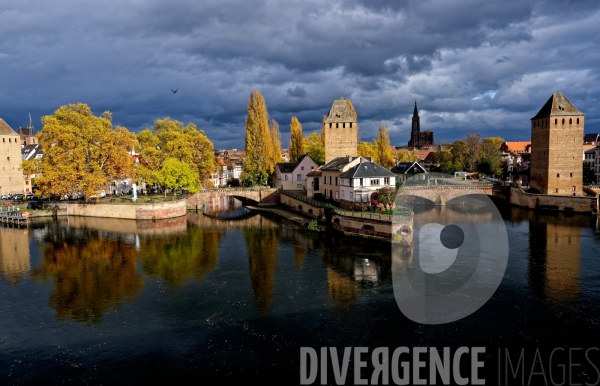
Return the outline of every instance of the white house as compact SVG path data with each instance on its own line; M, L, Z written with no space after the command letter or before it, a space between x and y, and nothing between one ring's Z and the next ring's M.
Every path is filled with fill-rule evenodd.
M344 208L351 209L357 207L368 207L372 199L378 199L378 191L383 188L395 188L396 180L396 175L382 166L370 161L363 161L339 175L340 183L340 206Z
M273 183L273 187L278 188L282 188L285 190L302 190L306 191L307 187L307 183L306 178L307 174L317 169L318 165L305 153L298 161L293 163L287 162L281 163L277 163L274 172Z
M416 162L403 162L396 165L391 171L393 173L398 177L398 181L405 181L409 178L413 177L417 174L422 174L416 178L418 178L424 181L426 180L427 171L423 165L415 161Z

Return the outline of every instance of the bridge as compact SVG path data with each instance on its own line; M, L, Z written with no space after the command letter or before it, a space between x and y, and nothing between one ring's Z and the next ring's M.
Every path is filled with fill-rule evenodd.
M187 209L196 210L201 210L204 204L219 201L221 197L228 196L232 196L246 204L253 205L266 205L279 204L279 191L275 188L268 188L258 187L256 188L227 188L207 189L201 190L195 194L189 195L186 199L186 205Z
M404 186L399 189L399 194L403 196L411 196L423 198L433 202L437 205L446 205L446 203L452 200L463 196L474 195L483 195L494 196L494 190L492 185L485 184L479 185L468 183L457 185L444 185L440 184L431 186Z

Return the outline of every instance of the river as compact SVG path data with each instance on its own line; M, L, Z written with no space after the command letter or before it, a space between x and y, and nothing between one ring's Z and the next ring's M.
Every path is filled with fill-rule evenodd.
M387 347L486 347L486 357L496 362L499 348L516 356L525 348L525 358L533 358L538 347L545 356L555 347L586 349L600 345L600 238L595 217L582 215L542 214L515 208L501 209L509 240L509 258L504 278L492 298L475 313L459 321L440 325L423 325L405 318L394 300L389 245L340 236L335 233L313 234L281 219L254 213L231 204L228 209L214 212L215 218L192 212L182 218L152 222L72 217L38 223L26 229L0 227L0 384L133 384L216 383L299 384L300 347ZM574 368L573 376L581 381L597 379L592 366ZM497 385L496 367L486 361L485 377ZM589 355L598 363L597 351Z

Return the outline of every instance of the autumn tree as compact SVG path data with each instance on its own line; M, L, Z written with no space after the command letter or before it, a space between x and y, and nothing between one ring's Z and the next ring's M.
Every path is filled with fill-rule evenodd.
M289 154L290 158L290 162L297 162L300 157L305 154L304 149L304 142L302 134L302 127L296 116L291 117L290 132L291 136L290 139Z
M137 150L139 154L147 164L136 169L138 180L151 184L158 183L159 172L168 158L177 160L189 166L196 174L202 185L207 185L210 177L216 167L213 144L205 135L203 130L199 130L192 122L185 126L181 122L167 118L156 120L152 129L146 129L137 134Z
M271 145L269 148L270 164L272 164L274 169L276 163L283 162L282 152L281 145L281 137L279 129L279 125L275 119L271 119L269 122L269 129L271 141Z
M350 111L350 113L354 120L357 121L357 114L352 103L349 99L346 99L346 102Z
M260 91L255 89L250 94L248 101L248 114L246 120L246 128L245 147L246 153L243 172L241 178L246 185L264 185L274 169L273 157L269 156L270 148L273 144L269 126L269 122L267 109L265 101Z
M412 162L419 161L419 157L414 150L410 150L403 148L404 149L399 149L397 150L394 158L396 163L408 162Z
M306 152L313 161L318 165L323 165L325 162L325 143L323 133L313 132L307 137L303 139L304 148Z
M122 126L113 127L111 113L107 111L100 116L95 116L88 105L81 103L62 106L51 115L42 117L43 128L37 136L44 155L41 161L23 161L22 168L25 173L38 175L36 182L41 195L57 194L61 196L75 192L83 192L87 197L95 195L97 191L105 187L111 180L129 177L132 172L132 164L128 155L135 143L135 136Z
M362 141L358 143L357 151L357 155L363 157L367 157L371 158L374 162L376 162L377 152L377 150L375 146L374 147L374 142L368 142Z
M491 137L489 138L484 138L482 142L481 151L478 169L481 172L487 174L502 174L502 169L501 165L502 161L502 153L500 148L505 139L498 137Z
M465 155L467 163L467 167L468 171L473 172L477 170L477 165L480 158L481 153L482 141L482 137L480 133L469 133L466 138L465 141L467 145L467 150Z
M157 182L162 186L175 192L176 189L186 188L191 194L196 193L200 188L201 183L197 172L191 166L186 163L173 158L167 158L164 162L160 170L156 175Z
M382 124L379 128L378 135L374 142L373 146L375 153L375 162L384 167L388 169L392 168L394 165L394 159L392 155L390 141L386 126Z

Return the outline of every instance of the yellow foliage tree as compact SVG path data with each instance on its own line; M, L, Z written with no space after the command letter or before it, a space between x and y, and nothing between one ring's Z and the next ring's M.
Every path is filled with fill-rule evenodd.
M373 162L377 162L377 150L374 145L374 141L373 143L362 141L358 144L357 150L357 154L358 156L367 157L371 158Z
M412 162L419 161L419 157L418 156L414 150L410 150L403 148L404 149L399 149L396 151L395 160L396 163L408 162Z
M275 119L270 119L269 124L270 136L272 144L269 150L269 154L271 158L270 162L273 166L273 172L276 163L283 162L282 152L281 145L281 137L278 124Z
M392 155L390 141L386 126L385 125L381 125L378 132L378 136L374 142L373 146L375 151L375 162L386 168L391 169L394 165L394 159Z
M304 138L303 141L304 148L306 152L313 161L318 165L323 165L325 161L325 143L323 133L313 132L309 136Z
M130 177L132 173L132 164L128 153L134 146L136 137L125 128L118 126L113 128L111 112L106 111L100 116L95 116L88 105L81 103L62 106L51 115L42 117L43 128L37 136L44 155L41 161L23 162L22 168L26 174L41 174L36 180L41 195L57 194L64 195L82 191L89 198L113 179L120 179Z
M274 157L269 156L269 148L273 146L273 142L270 131L266 103L260 91L255 89L250 94L248 101L248 114L246 120L246 126L245 149L246 153L243 170L241 178L245 185L264 185L275 166L273 161Z
M305 154L304 149L304 142L302 134L302 127L297 117L293 116L291 119L290 130L291 137L290 138L289 154L290 158L290 162L297 162L300 157Z

